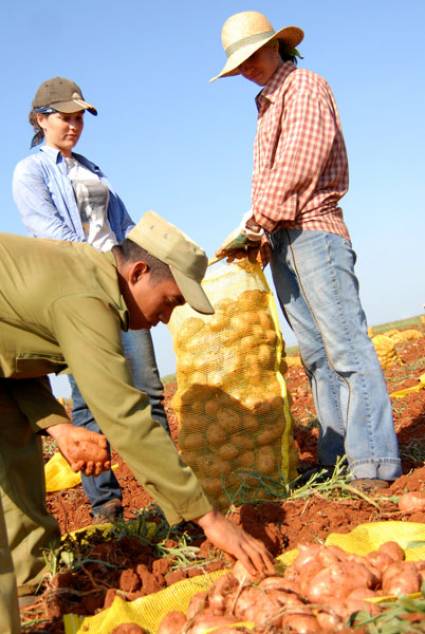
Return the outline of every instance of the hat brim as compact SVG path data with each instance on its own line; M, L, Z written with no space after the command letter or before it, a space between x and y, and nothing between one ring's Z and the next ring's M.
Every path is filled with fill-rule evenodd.
M202 314L214 314L214 309L200 283L188 277L171 265L169 265L175 281L187 303L196 311Z
M304 39L304 31L298 27L291 26L284 28L270 36L265 36L263 40L259 40L255 42L242 47L230 55L220 73L213 77L208 81L212 82L223 77L234 76L240 74L239 66L258 50L267 44L274 40L280 40L285 42L289 48L294 48Z
M53 108L59 112L66 114L72 114L80 111L85 110L89 111L92 115L96 116L97 112L96 108L91 104L83 100L77 99L73 99L68 101L51 104L52 108Z

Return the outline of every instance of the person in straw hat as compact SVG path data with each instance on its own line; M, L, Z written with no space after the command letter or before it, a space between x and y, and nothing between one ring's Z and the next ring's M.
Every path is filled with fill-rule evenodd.
M318 463L331 469L339 456L346 454L354 485L371 490L385 486L401 474L399 451L393 424L391 407L379 361L367 333L366 317L360 302L358 283L354 270L356 258L339 203L348 189L348 163L341 123L333 94L327 82L317 74L297 67L298 47L305 35L299 27L289 26L276 31L265 15L255 11L245 11L231 16L223 24L221 36L227 60L222 69L212 80L239 75L260 86L261 90L256 99L258 121L254 149L251 208L235 232L245 237L248 246L256 245L270 262L275 287L284 315L297 337L302 360L311 384L320 426L318 449ZM216 256L237 256L226 239Z

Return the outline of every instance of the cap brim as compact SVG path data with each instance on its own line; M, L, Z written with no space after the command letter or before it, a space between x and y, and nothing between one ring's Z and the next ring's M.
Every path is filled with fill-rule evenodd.
M169 265L175 281L187 303L196 311L202 314L214 314L214 309L209 300L200 283L186 276L174 267Z
M74 99L69 101L52 104L50 105L59 112L66 114L72 114L79 111L83 110L87 110L92 114L96 116L97 115L97 111L95 107L87 102L78 99Z
M304 31L298 27L294 27L286 27L275 33L275 34L257 42L243 47L233 53L227 60L220 73L209 80L211 82L223 77L240 75L239 66L258 50L270 42L276 39L285 41L289 48L294 48L304 39Z

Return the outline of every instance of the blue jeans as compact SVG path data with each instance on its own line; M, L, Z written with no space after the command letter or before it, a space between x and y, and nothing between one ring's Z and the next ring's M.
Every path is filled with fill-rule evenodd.
M122 333L122 342L124 354L128 362L133 380L133 386L146 393L151 405L152 418L161 424L164 429L169 433L169 427L163 404L163 388L156 362L151 334L148 330L131 330ZM97 476L81 476L84 490L90 501L94 513L99 512L102 505L113 499L123 499L119 484L112 470L108 470ZM74 424L99 433L100 429L83 398L74 378L70 376L73 403L72 418Z
M318 459L321 464L334 465L338 456L346 454L353 477L392 480L400 476L401 470L398 446L393 424L391 407L382 370L373 345L367 333L366 317L360 302L358 281L354 272L356 257L350 242L338 235L317 231L286 230L282 228L271 235L272 251L271 269L276 290L283 313L297 338L301 357L310 382L320 426L320 435L318 443Z

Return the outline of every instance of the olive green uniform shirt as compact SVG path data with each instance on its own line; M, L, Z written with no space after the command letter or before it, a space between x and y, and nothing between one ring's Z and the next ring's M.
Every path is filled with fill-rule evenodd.
M145 395L132 386L130 373L121 347L120 330L128 327L127 307L120 292L114 256L110 253L100 253L87 244L28 238L0 233L0 377L12 379L30 379L67 370L73 374L92 413L113 447L118 451L138 480L161 506L170 523L197 518L212 509L192 470L181 461L171 439L159 424L152 420ZM46 399L32 398L32 390L37 394L33 381L15 381L20 403L26 403L25 412L34 428L43 429L57 422L63 422L56 402L46 394Z

